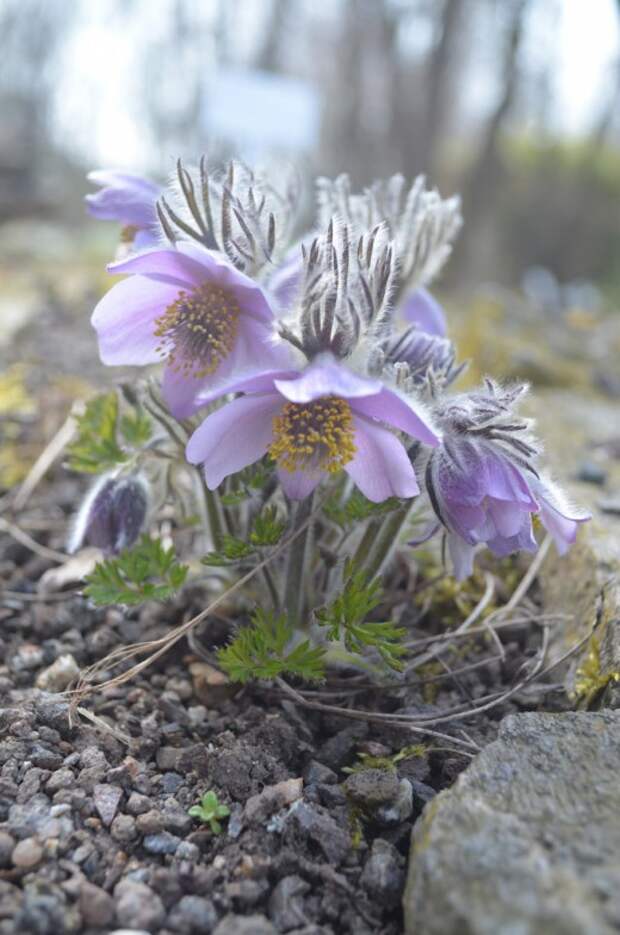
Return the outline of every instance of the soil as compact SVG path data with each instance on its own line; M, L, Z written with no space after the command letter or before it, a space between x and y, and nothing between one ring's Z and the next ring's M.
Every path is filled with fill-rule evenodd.
M213 684L197 643L182 642L132 681L91 694L84 706L101 721L97 725L76 713L70 720L69 699L62 693L72 672L98 661L119 645L156 638L204 607L207 592L189 585L175 602L132 610L94 608L76 592L39 596L36 585L53 562L3 534L0 547L0 933L101 935L123 927L158 935L177 933L336 935L396 935L402 931L401 893L404 885L411 829L428 801L453 782L471 758L462 741L481 747L496 737L497 723L509 712L539 707L541 695L520 695L463 723L440 725L453 741L305 708L266 683L237 690ZM452 667L488 661L458 676L434 670L431 679L379 691L347 692L358 676L344 673L324 688L328 702L373 711L408 714L440 712L513 684L520 667L535 655L539 644L539 628L521 622L503 633L504 660L487 637L472 638ZM30 499L18 521L41 544L62 550L68 522L85 488L84 480L56 467ZM413 606L405 573L394 576L392 597L413 640L442 630L442 615ZM231 809L219 835L187 813L209 788ZM75 329L74 321L51 313L57 353ZM32 361L42 349L39 329L20 345L20 358ZM56 364L47 360L32 389L41 395ZM92 377L90 350L72 364L75 373ZM549 685L542 693L546 708L564 705L559 692ZM36 420L25 433L41 431ZM385 761L404 750L398 762Z

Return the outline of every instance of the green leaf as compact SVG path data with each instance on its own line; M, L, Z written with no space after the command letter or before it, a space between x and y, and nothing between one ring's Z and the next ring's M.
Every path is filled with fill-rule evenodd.
M102 606L113 604L136 605L148 600L165 601L175 594L185 582L188 571L188 566L177 563L174 547L165 549L160 540L144 535L132 549L125 550L117 557L107 559L99 563L87 578L85 593L95 604Z
M368 519L384 515L397 509L402 505L402 501L395 497L389 498L379 503L368 500L356 487L345 503L341 504L338 497L333 497L328 500L324 507L325 514L342 529Z
M150 440L152 433L152 421L141 408L136 408L134 412L125 414L120 421L120 428L121 432L128 444L138 449Z
M327 627L327 637L330 641L343 640L345 646L348 651L362 654L365 649L374 648L389 667L396 670L401 670L403 666L399 656L406 651L400 642L407 631L403 628L397 627L388 622L366 622L366 618L380 604L383 597L382 587L378 579L369 582L364 571L354 569L350 561L346 563L344 573L345 581L343 589L330 604L315 611L315 617L320 625Z
M226 565L238 562L252 555L255 551L254 547L240 539L224 533L221 539L220 550L210 552L201 559L202 564L215 566Z
M88 402L84 413L77 417L77 437L68 448L69 459L68 464L70 469L84 473L100 473L127 460L127 455L117 443L118 397L115 391L94 398Z
M264 508L262 512L255 518L252 531L250 534L250 542L257 547L267 547L274 546L278 544L286 528L286 521L279 519L276 507L273 506Z
M295 675L307 681L318 681L324 678L325 662L325 648L313 647L307 639L287 651L293 632L284 615L276 617L258 607L252 618L251 625L240 629L233 641L218 652L218 663L233 681L242 683L254 679L272 679L283 674Z

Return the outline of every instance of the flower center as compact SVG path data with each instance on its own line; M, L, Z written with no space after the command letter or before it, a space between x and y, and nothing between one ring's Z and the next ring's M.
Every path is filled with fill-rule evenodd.
M330 396L304 404L287 402L273 421L273 440L268 452L281 468L291 472L311 468L334 473L342 469L354 456L357 449L354 443L354 424L349 403L341 398Z
M233 349L238 331L240 308L234 296L227 290L211 283L203 283L190 293L181 290L176 300L156 320L155 336L163 339L158 351L167 356L169 366L185 375L199 378L212 374ZM170 341L174 347L169 350Z

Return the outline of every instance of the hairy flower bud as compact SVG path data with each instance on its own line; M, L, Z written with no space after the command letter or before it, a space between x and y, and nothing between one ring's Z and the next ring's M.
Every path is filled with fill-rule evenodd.
M118 478L104 474L89 491L83 502L77 516L69 544L69 551L74 552L84 546L93 546L108 554L115 554L134 544L145 524L149 508L149 492L144 480L136 475Z

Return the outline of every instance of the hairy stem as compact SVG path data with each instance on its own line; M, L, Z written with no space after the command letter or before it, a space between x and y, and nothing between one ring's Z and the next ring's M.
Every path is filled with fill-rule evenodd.
M294 509L292 529L293 533L305 524L306 528L293 542L289 551L286 572L285 595L285 606L289 623L293 629L299 628L304 629L302 617L304 609L304 596L307 583L305 573L307 546L310 526L307 521L312 512L313 496L311 495L298 503Z
M383 520L370 523L355 556L358 567L363 567L371 580L382 571L397 544L399 536L410 512L410 503L401 509L387 516Z

